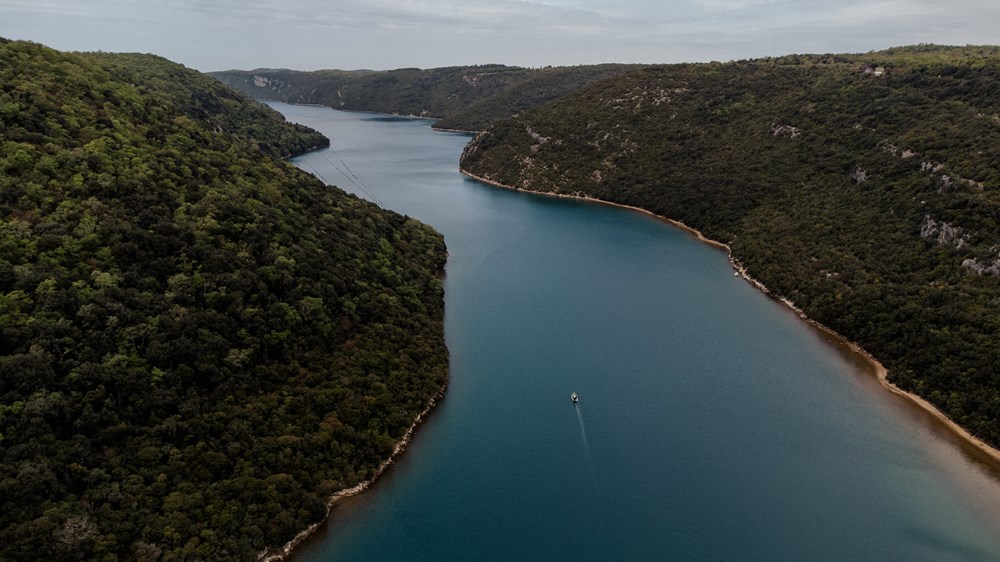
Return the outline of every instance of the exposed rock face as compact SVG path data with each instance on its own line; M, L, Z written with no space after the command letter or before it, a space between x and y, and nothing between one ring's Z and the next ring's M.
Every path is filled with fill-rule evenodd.
M775 123L770 127L774 136L785 136L789 138L796 138L801 134L801 130L797 127Z
M550 137L545 137L536 132L529 126L527 126L526 131L531 138L536 141L539 145L544 144L550 141Z
M289 87L287 84L278 79L261 75L253 75L253 85L257 88L266 88L276 91Z
M936 221L928 215L925 215L920 234L922 238L935 241L938 245L951 246L959 250L963 249L975 251L974 245L969 243L969 236L965 234L962 228L943 221ZM989 248L987 256L982 258L978 257L967 258L962 261L961 265L978 275L1000 275L1000 248L994 246Z
M856 182L855 183L859 185L868 182L868 177L867 173L859 164L849 177Z
M646 104L656 106L672 103L674 96L688 92L687 88L680 87L674 88L640 86L632 89L624 95L606 100L602 99L605 107L613 111L629 109L636 113Z
M940 245L954 246L957 250L963 248L967 243L967 238L963 233L962 229L946 222L939 222L935 220L928 215L925 215L924 220L921 226L921 237L925 239L933 239Z
M925 172L932 173L936 173L940 171L944 168L943 164L931 161L925 161L921 163L921 170Z
M979 275L1000 275L1000 258L995 259L991 262L985 262L975 258L963 260L962 265Z

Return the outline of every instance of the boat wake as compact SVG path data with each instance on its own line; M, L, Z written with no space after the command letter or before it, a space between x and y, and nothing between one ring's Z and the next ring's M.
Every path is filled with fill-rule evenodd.
M591 457L589 443L586 433L586 431L580 407L576 407L575 410L577 414L579 424L581 432L581 435L584 445L588 459Z
M578 404L575 408L580 428L582 441L584 446L584 452L586 457L586 461L590 474L592 487L595 494L596 495L598 491L597 484L597 478L590 447L586 432L584 421L582 417L582 411Z

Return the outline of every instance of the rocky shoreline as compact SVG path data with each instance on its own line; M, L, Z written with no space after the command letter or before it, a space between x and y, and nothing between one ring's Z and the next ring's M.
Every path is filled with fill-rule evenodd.
M327 499L325 516L319 521L310 525L282 547L276 549L270 548L259 553L257 559L262 562L277 562L287 559L299 545L326 523L332 509L339 500L359 494L373 485L377 480L395 461L406 449L418 427L422 425L431 411L444 396L447 388L447 382L431 399L426 408L416 416L413 423L395 445L390 456L378 466L372 477L352 487L338 491Z

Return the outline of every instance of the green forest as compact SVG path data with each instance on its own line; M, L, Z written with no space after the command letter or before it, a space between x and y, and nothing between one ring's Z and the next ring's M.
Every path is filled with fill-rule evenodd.
M864 347L887 366L890 381L931 401L955 421L994 446L1000 446L1000 96L1000 48L922 45L857 55L801 55L720 63L657 66L587 86L559 100L495 123L469 143L461 163L468 173L518 189L595 198L638 207L680 221L731 247L733 259L777 296L788 299L812 318Z
M426 226L323 184L281 158L329 144L322 134L286 123L278 113L203 75L152 55L64 54L33 43L0 40L0 560L245 560L286 542L309 524L323 519L330 494L369 478L447 382L447 356L443 335L444 238Z
M428 227L323 184L282 159L330 144L329 140L246 97L436 118L438 128L480 131L461 157L463 171L516 189L595 198L638 207L682 222L729 246L734 261L776 295L869 351L888 368L890 381L931 401L955 421L996 447L1000 440L1000 48L921 45L861 54L794 55L723 63L519 68L498 65L385 71L228 71L206 76L152 55L57 52L36 44L0 40L0 560L246 560L283 543L325 515L330 494L368 479L447 382L448 357L443 338L444 239Z
M291 103L324 105L337 109L366 111L435 118L435 128L468 131L480 131L497 119L509 116L558 98L597 80L623 75L642 67L638 65L605 64L532 69L495 65L425 69L407 68L388 71L356 71L326 70L310 72L267 69L217 72L210 74L228 85L258 99L276 100Z

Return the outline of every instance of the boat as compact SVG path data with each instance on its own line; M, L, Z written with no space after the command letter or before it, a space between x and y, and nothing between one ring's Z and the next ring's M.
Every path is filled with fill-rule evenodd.
M578 394L574 392L572 393L571 394L571 402L574 404L578 403L579 399Z

